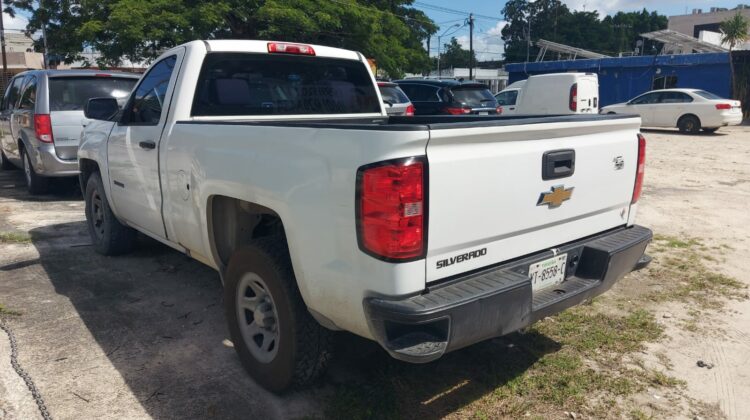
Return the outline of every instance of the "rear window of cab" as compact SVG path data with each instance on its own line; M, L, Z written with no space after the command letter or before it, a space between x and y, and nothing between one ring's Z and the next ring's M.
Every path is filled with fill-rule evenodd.
M271 115L339 114L381 113L380 105L371 76L361 61L320 57L243 53L209 53L204 60L197 85L192 110L192 116L248 116Z

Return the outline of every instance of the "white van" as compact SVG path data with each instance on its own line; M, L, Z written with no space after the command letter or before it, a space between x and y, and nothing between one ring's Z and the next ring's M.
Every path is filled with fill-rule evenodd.
M598 76L593 73L556 73L531 76L526 80L515 82L502 91L495 95L499 105L503 110L502 115L553 115L576 114L595 114L599 112L599 93Z

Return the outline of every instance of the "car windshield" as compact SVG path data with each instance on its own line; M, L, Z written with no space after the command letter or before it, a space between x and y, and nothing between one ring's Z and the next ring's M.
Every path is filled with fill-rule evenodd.
M403 91L399 87L395 86L380 86L379 88L383 101L392 104L401 104L410 103L409 99Z
M487 88L473 87L467 87L463 88L459 87L451 90L456 101L466 104L472 107L484 107L493 108L497 105L495 97L492 94Z
M720 100L725 99L717 95L707 91L699 90L698 91L694 91L694 93L706 99L713 100Z
M366 113L379 113L381 109L372 79L365 66L359 61L333 58L243 53L209 53L205 59L198 82L192 113L196 116L248 115L343 114Z
M128 96L137 81L137 78L130 78L103 76L85 77L51 77L49 80L49 95L50 111L73 111L83 110L85 105L89 99L101 97L113 97L118 99L122 99Z

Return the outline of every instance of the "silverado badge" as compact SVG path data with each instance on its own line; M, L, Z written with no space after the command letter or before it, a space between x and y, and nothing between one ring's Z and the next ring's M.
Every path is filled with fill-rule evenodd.
M537 204L539 206L544 205L548 205L548 208L556 208L560 206L563 202L569 200L572 195L574 187L569 188L565 189L564 185L552 186L551 191L542 193Z

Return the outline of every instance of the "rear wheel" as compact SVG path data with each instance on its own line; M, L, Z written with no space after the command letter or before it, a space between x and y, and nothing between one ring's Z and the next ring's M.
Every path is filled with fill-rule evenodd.
M281 237L270 237L257 240L252 244L235 252L230 259L225 278L224 300L230 335L237 353L244 367L257 382L271 391L280 392L292 387L311 383L323 372L332 354L332 332L322 327L312 318L298 290L285 242Z
M89 232L95 251L103 255L120 255L131 251L136 237L136 231L120 223L112 212L107 200L100 175L97 171L89 177L85 192L85 213Z
M22 147L21 152L22 162L28 191L33 195L43 194L47 192L48 186L48 179L37 174L34 169L29 156L25 149Z
M2 150L0 150L0 170L9 170L14 169L14 168L13 164L9 161Z
M686 115L681 117L678 123L679 132L695 134L701 130L701 125L700 121L696 116L692 115Z

